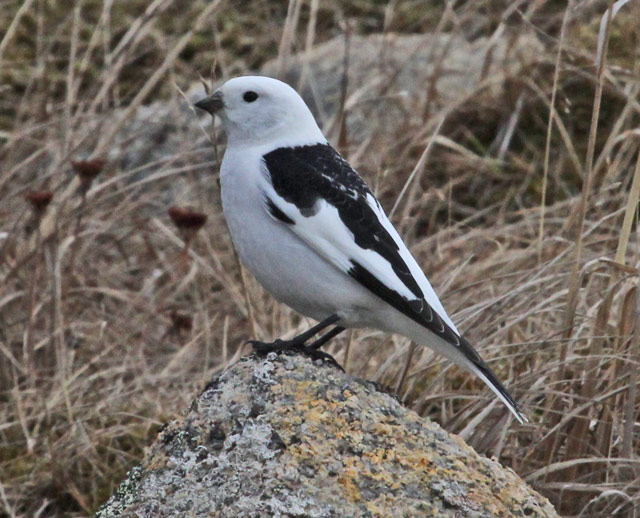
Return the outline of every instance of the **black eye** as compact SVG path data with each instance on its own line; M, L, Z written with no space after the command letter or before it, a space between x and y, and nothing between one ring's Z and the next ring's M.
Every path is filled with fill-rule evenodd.
M243 99L244 101L249 103L253 102L258 98L258 94L256 92L252 91L248 91L243 94Z

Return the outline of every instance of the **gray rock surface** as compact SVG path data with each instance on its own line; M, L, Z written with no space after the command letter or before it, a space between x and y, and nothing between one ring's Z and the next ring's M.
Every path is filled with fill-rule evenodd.
M332 366L312 362L308 357L272 354L266 357L251 356L242 359L209 383L183 419L170 423L160 434L142 465L132 470L119 489L97 514L98 518L126 517L147 518L178 517L426 517L557 517L549 502L529 488L514 472L476 453L459 438L448 434L437 425L418 416L371 383L351 377Z

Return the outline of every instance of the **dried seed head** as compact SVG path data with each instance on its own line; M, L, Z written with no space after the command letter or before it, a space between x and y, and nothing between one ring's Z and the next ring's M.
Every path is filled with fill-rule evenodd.
M194 233L204 226L207 219L207 215L187 208L173 206L168 209L168 213L174 224L181 230L189 230Z
M52 200L53 194L51 191L30 191L25 194L25 200L30 203L37 216L41 215Z
M84 191L88 190L95 178L99 175L106 164L104 159L97 158L92 160L82 161L71 161L72 167L78 176Z
M185 313L175 311L171 311L170 317L172 321L173 329L178 332L185 331L191 331L193 324L193 320L191 316Z

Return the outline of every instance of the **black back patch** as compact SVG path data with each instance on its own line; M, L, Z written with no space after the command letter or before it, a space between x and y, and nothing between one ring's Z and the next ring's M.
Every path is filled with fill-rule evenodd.
M373 250L389 262L398 277L418 299L425 298L422 291L399 253L399 248L391 236L382 225L373 209L369 206L366 197L373 194L360 176L339 153L328 144L317 144L305 146L279 148L264 155L263 159L266 165L270 180L277 194L287 201L294 204L304 216L311 216L316 213L316 204L321 200L335 207L342 221L351 232L357 245L364 249Z

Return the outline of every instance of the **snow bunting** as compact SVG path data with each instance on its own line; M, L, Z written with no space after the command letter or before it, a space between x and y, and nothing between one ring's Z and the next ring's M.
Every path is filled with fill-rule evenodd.
M317 325L291 340L278 340L272 343L253 342L256 350L263 351L291 348L314 351L348 327L369 327L406 336L417 343L431 348L480 377L503 402L521 423L526 419L516 402L484 361L458 331L420 267L409 251L364 180L326 140L306 104L292 87L274 78L247 76L232 79L194 106L220 117L227 136L227 145L221 167L220 178L223 209L235 247L243 263L275 298L300 313L319 321ZM310 339L327 329L325 334L308 345Z

